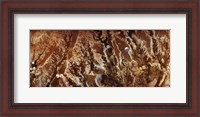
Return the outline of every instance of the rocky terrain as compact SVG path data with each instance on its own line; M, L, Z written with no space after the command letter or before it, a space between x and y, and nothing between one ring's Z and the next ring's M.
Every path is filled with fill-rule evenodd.
M30 30L30 86L33 87L170 87L170 30Z

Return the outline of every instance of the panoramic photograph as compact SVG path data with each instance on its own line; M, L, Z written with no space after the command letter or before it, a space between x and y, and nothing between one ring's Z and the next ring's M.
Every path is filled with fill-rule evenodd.
M30 87L170 87L170 30L30 30L30 68Z

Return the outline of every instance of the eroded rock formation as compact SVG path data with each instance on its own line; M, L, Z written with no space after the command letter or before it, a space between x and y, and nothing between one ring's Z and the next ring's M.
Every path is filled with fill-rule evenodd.
M30 30L30 83L31 87L163 87L170 86L170 30Z

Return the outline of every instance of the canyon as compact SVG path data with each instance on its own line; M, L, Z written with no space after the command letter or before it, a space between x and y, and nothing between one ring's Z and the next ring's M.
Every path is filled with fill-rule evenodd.
M30 87L170 87L170 30L30 30Z

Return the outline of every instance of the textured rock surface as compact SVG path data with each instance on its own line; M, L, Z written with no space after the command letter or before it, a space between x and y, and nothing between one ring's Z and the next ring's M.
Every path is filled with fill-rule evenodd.
M30 30L30 86L33 87L170 87L170 30Z

